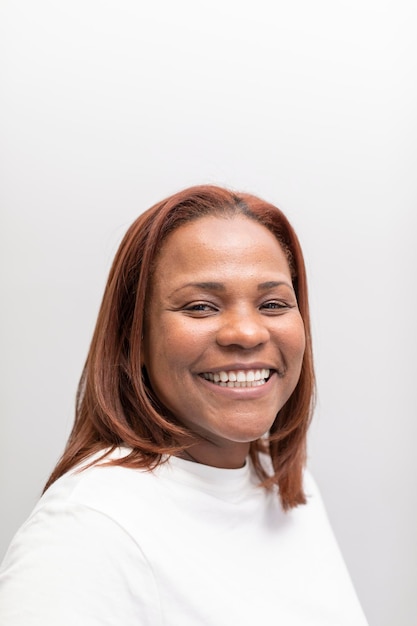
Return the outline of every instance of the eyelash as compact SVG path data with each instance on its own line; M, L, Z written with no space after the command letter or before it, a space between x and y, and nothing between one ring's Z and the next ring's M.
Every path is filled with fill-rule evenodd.
M200 303L196 303L185 306L183 310L187 312L193 313L197 313L205 314L213 312L214 313L218 311L218 307L217 307L212 304L202 302ZM282 301L269 301L260 305L259 308L262 311L275 313L276 312L280 312L287 309L292 308L291 305L286 302Z
M203 313L211 311L217 311L217 308L212 305L213 304L203 303L197 303L186 306L184 309L186 311L199 313L199 312Z
M277 310L281 310L291 308L289 304L285 302L281 301L269 301L260 306L262 307L260 308L264 308L267 310L273 310L271 311Z

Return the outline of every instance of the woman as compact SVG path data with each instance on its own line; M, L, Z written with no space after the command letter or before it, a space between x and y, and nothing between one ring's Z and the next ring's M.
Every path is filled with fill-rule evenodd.
M106 624L242 626L256 623L292 626L358 626L367 625L334 539L315 484L305 469L307 431L313 406L314 379L305 267L297 236L280 210L258 198L209 185L184 190L149 209L134 222L121 244L111 270L78 393L75 424L64 453L47 484L43 497L12 543L0 572L0 622L9 625L101 625Z

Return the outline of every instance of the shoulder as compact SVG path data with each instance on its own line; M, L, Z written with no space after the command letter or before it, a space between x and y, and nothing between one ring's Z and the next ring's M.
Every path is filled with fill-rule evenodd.
M82 463L58 479L44 494L35 508L34 513L43 508L65 503L69 506L84 506L111 516L111 512L119 510L123 502L130 502L130 496L134 493L136 497L147 491L152 492L155 479L155 472L110 464L109 462L122 458L128 454L129 450L125 448L119 448L105 458L102 453L89 458Z
M305 467L303 475L303 484L307 499L308 500L319 500L322 504L322 499L320 490L317 482L310 469Z
M43 513L57 509L82 510L91 515L95 514L98 522L100 516L113 521L122 530L138 541L152 533L161 522L161 518L165 518L167 505L171 503L180 486L175 479L175 469L164 461L152 470L109 464L128 455L131 449L119 448L107 456L99 455L87 459L81 464L58 479L44 494L32 513L32 517L38 517Z
M129 496L134 488L132 482L137 485L138 480L146 480L146 473L118 466L106 465L101 459L100 455L87 459L84 463L68 472L53 483L40 499L26 521L17 533L11 547L29 546L35 550L37 544L46 549L61 546L61 551L70 547L76 551L88 543L93 550L96 543L111 537L113 543L133 544L134 540L119 513L121 509L128 517L128 511L125 503L131 503ZM124 452L119 450L116 454L120 455Z
M147 499L139 496L147 491L151 494L154 477L152 473L118 466L106 465L98 456L89 458L81 465L68 472L53 483L40 499L28 518L16 534L9 549L9 554L14 551L14 556L23 557L19 550L28 550L32 553L43 550L48 552L62 555L65 551L80 555L88 547L84 557L107 544L123 549L139 551L138 538L132 530L135 526L135 519L140 511L140 502ZM120 456L124 452L120 450L116 453Z
M89 624L108 623L108 615L118 615L122 623L133 624L141 615L144 624L159 624L159 598L152 568L138 536L131 532L131 527L117 511L118 501L128 500L124 478L134 472L123 468L97 465L84 470L69 472L50 487L13 539L0 569L0 622L11 624L72 624L78 623ZM139 582L140 596L125 582L133 578ZM143 597L149 598L150 603L143 604ZM28 599L22 606L21 597ZM90 615L96 616L89 621L86 617ZM64 616L61 608L65 606L66 611ZM130 516L125 512L126 520Z

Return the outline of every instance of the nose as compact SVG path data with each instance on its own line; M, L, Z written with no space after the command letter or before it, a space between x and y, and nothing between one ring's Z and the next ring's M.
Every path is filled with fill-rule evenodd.
M257 311L245 311L241 310L225 313L222 316L221 323L218 329L216 339L219 346L226 347L235 346L244 349L252 349L266 343L270 339L270 334L266 324L266 318Z

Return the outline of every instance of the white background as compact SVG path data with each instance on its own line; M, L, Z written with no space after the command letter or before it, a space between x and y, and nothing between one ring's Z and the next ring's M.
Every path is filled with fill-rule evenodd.
M1 346L1 554L35 502L48 475L61 452L72 423L74 393L90 339L110 263L125 229L142 210L169 194L193 183L215 183L258 194L284 208L300 235L309 271L319 400L311 435L310 462L323 493L333 526L371 626L415 626L417 611L416 409L415 404L416 307L417 93L416 4L411 0L286 0L188 0L142 2L138 0L2 0L0 4L1 80Z

